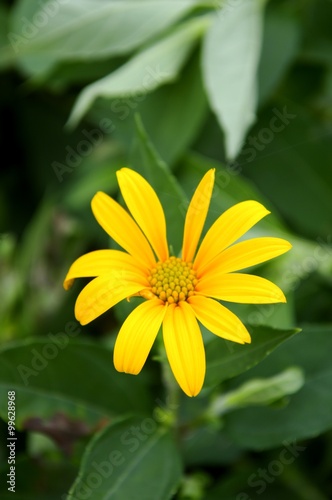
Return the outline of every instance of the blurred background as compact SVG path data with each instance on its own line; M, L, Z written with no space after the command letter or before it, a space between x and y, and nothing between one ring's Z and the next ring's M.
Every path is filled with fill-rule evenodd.
M99 189L117 198L116 170L125 165L143 172L144 155L152 154L154 162L166 164L189 199L204 171L214 166L217 170L217 181L208 222L212 222L223 210L240 201L253 198L265 204L273 213L252 235L281 236L293 242L294 252L262 268L259 273L274 280L286 291L288 306L243 306L233 309L249 325L282 329L303 327L303 341L284 346L252 371L252 375L273 375L272 366L287 367L286 360L303 368L309 382L301 402L302 420L285 410L282 419L274 421L272 408L263 408L258 415L252 409L238 410L226 425L183 444L182 454L185 465L185 478L174 499L277 499L326 500L332 497L332 372L330 354L332 327L332 138L332 2L327 0L307 0L256 2L224 1L135 1L0 1L0 91L2 169L0 188L0 334L2 346L19 345L23 356L24 342L60 332L74 320L74 302L83 283L76 284L72 292L63 292L62 281L71 263L85 252L110 246L108 238L95 221L90 208L90 200ZM75 418L58 410L46 410L26 393L20 423L20 436L18 444L17 487L21 499L62 499L78 473L82 454L91 435L103 424ZM120 324L132 306L125 303L80 330L79 336L111 350ZM146 387L153 401L162 394L159 369L151 359L138 382ZM295 459L285 465L281 454L295 437L301 448L288 454ZM7 468L5 449L0 450L0 472L5 479ZM259 425L266 425L266 440L259 443ZM4 480L0 490L3 499L10 497ZM128 401L117 409L119 414L132 408ZM1 439L5 443L6 424L1 422ZM183 221L185 208L179 206L179 221ZM184 414L196 410L183 404ZM168 194L158 192L165 203ZM5 365L6 349L0 362Z

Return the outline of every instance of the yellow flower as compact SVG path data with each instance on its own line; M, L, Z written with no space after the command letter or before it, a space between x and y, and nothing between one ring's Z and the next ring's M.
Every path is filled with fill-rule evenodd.
M256 201L244 201L230 208L217 219L208 231L197 249L209 206L214 182L214 168L204 175L193 196L186 215L181 257L170 256L166 234L166 224L163 210L155 191L143 177L131 169L123 168L116 173L122 195L131 215L115 201L103 192L97 192L92 201L92 210L100 226L126 251L112 250L97 250L78 258L71 266L64 282L65 289L69 289L76 277L95 277L79 294L75 307L76 318L84 326L122 300L134 296L140 296L146 300L134 309L124 322L117 337L114 352L114 364L117 371L136 374L141 371L161 326L167 356L174 376L184 392L189 396L196 396L201 390L205 375L205 355L203 342L198 321L217 336L242 344L251 341L249 333L238 317L218 301L259 304L286 302L284 294L275 284L261 277L235 272L279 256L291 248L291 244L282 239L269 237L257 238L232 244L270 212Z

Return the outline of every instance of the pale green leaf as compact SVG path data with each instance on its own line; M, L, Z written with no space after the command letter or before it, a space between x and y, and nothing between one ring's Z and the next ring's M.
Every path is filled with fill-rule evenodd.
M241 148L247 131L254 121L257 101L257 84L256 80L262 40L262 7L257 0L248 0L231 9L223 8L217 12L215 21L205 38L203 48L203 74L210 103L225 134L225 144L227 157L231 159L235 157Z
M296 393L304 385L304 380L303 371L297 367L291 367L274 376L265 378L256 378L250 379L235 389L220 396L214 400L208 412L212 415L222 415L227 412L237 408L251 406L267 406L289 395Z
M134 113L139 113L150 138L158 152L168 165L173 165L182 156L188 145L192 144L204 124L208 109L206 97L201 78L199 51L196 51L182 70L179 78L173 83L161 86L153 92L143 95L134 95L130 97L110 99L98 99L89 114L89 118L97 123L106 116L110 115L114 126L114 135L126 148L131 146L135 133ZM162 109L162 120L159 118Z
M144 0L139 2L131 0L118 2L113 1L109 2L98 0L72 0L68 2L49 2L44 5L30 0L21 0L13 10L11 26L11 38L17 56L27 72L32 73L43 73L60 61L69 60L91 60L124 54L128 53L146 42L177 21L194 7L197 2L190 0L183 0L170 3L166 1L154 2Z
M68 122L68 126L74 126L83 116L97 97L103 97L110 98L127 96L140 93L144 94L152 91L161 85L174 80L188 57L196 41L206 29L210 22L210 17L200 17L191 20L177 27L171 34L140 52L117 70L88 86L81 92L75 104Z

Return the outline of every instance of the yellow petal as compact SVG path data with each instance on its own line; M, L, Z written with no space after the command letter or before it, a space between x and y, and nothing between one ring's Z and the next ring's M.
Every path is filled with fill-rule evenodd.
M205 372L205 355L202 337L198 324L191 306L185 302L179 302L178 306L172 304L167 309L163 324L163 335L167 356L174 375L178 383L184 392L189 396L196 396L200 391L204 382Z
M131 216L114 200L106 194L102 192L98 192L91 201L92 210L96 219L103 229L123 248L143 264L146 268L150 268L156 262L151 248L147 240Z
M75 306L75 315L77 320L83 325L87 324L122 300L132 295L149 286L147 280L137 273L133 273L128 271L115 271L98 277L94 279L82 290L77 299Z
M86 254L78 258L71 266L64 281L63 287L67 290L72 286L75 278L86 277L94 277L109 273L116 269L120 272L124 270L135 272L145 277L146 274L141 264L128 254L118 250L98 250Z
M114 350L114 363L116 370L136 375L140 372L145 362L155 340L167 309L164 302L158 299L151 299L140 304L128 317L123 324L117 337Z
M257 202L249 200L237 204L224 212L215 222L211 227L205 236L201 244L196 257L194 265L198 272L198 277L201 273L201 269L206 265L222 251L238 239L260 220L265 216L270 213L264 206Z
M283 239L270 237L263 237L261 238L256 238L241 242L230 247L225 250L218 255L206 265L200 268L200 274L204 276L207 272L223 273L227 273L247 268L254 265L259 264L276 257L286 252L292 248L292 245L287 241Z
M242 344L251 342L250 334L237 316L214 299L212 299L202 296L197 295L188 298L188 302L192 307L197 318L205 327L217 336Z
M233 273L235 274L217 274L211 273L200 280L196 286L196 291L203 295L212 297L221 300L240 303L255 304L286 302L286 298L280 288L270 281L261 277L247 274Z
M166 223L163 209L159 200L155 192L151 186L143 177L133 170L127 168L123 168L117 172L117 176L122 195L129 210L147 238L159 259L163 261L167 259L169 255L166 234Z
M193 260L206 218L210 203L214 183L215 169L210 169L204 176L195 191L188 208L185 221L182 253L182 257L185 261L190 262Z

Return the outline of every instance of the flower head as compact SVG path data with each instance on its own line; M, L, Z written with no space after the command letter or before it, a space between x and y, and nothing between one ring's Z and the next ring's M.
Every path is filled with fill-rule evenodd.
M141 296L144 301L132 311L123 324L117 337L114 352L114 364L118 371L135 374L141 371L161 326L167 357L176 380L188 396L195 396L201 391L205 374L205 351L198 321L217 336L242 344L251 341L249 333L239 318L218 301L258 304L286 302L284 294L275 284L261 277L237 272L285 253L291 248L291 244L281 238L261 237L233 244L269 212L257 201L246 201L236 204L221 215L209 229L198 247L210 202L214 181L214 168L208 171L199 184L190 202L186 216L181 257L170 256L166 234L166 224L163 210L155 191L143 177L131 169L124 168L116 172L120 189L130 214L115 201L103 192L97 192L92 201L92 210L100 225L124 250L99 250L83 255L72 264L64 282L65 289L69 289L76 277L95 277L78 295L75 307L76 318L83 326L95 319L120 301L135 296Z

